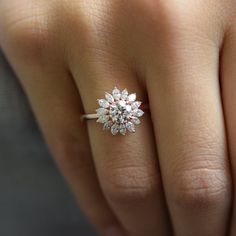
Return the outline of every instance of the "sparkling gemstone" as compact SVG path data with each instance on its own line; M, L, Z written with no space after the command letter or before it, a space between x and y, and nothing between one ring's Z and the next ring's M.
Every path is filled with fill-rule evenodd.
M109 113L108 112L108 110L104 108L99 108L96 110L97 114L102 115Z
M108 121L104 123L103 129L105 130L109 130L113 124L113 122L112 121Z
M114 101L114 99L112 95L108 93L105 93L105 97L106 99L109 103L113 103Z
M126 105L126 110L127 112L131 112L132 108L132 106L130 105Z
M123 115L119 115L116 120L119 124L121 124L125 123L126 120L124 116Z
M140 124L141 122L139 118L135 117L134 116L131 120L131 122L135 124L136 125Z
M134 102L136 99L136 94L134 92L132 95L131 93L128 97L128 101L130 102Z
M98 123L104 123L108 121L109 120L109 116L107 115L100 115L98 119L97 120Z
M124 89L121 94L121 98L122 100L126 100L128 97L128 93L127 89Z
M117 106L121 111L121 109L125 109L126 107L126 102L122 100L121 100L117 102Z
M113 97L115 100L119 100L121 96L120 90L115 87L113 91L112 92Z
M111 118L115 118L117 115L117 110L110 110L109 113L111 117Z
M110 108L109 113L111 117L112 118L113 118L117 115L119 110L117 106L116 105L112 105Z
M126 127L130 132L135 132L135 128L133 123L131 122L127 122Z
M138 109L140 107L141 103L140 101L136 101L132 103L131 106L133 110Z
M135 132L135 125L140 124L140 119L137 117L141 117L144 113L139 107L141 106L141 102L136 100L136 94L134 93L129 95L127 89L125 89L121 92L116 86L111 93L105 93L105 99L97 99L100 106L96 111L98 116L97 122L103 123L103 130L110 130L113 135L115 135L118 133L125 135L128 129L129 132Z
M141 109L137 109L133 111L133 115L137 117L141 117L144 113Z
M114 135L115 135L119 132L119 128L118 123L117 125L116 123L112 125L111 129L111 133Z
M108 108L109 106L109 102L107 100L103 99L99 99L98 102L100 106L104 108Z
M123 124L122 126L121 124L119 130L122 135L125 135L126 133L126 126Z

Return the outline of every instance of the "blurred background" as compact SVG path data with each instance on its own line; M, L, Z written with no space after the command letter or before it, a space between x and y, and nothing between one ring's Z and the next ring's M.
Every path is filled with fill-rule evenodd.
M94 232L76 205L72 195L68 189L63 179L57 169L40 134L25 96L17 80L17 79L0 50L0 236L95 236Z

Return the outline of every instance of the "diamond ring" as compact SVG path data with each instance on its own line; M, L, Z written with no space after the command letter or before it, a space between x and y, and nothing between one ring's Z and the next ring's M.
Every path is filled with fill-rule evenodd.
M142 102L136 100L136 93L129 94L126 88L121 92L116 86L111 93L112 94L105 92L105 98L97 100L100 107L96 110L96 114L85 114L80 117L84 120L97 119L97 122L103 124L103 130L110 130L113 135L119 134L125 135L127 131L134 133L135 131L135 125L141 124L140 118L145 113L140 109ZM143 108L148 108L147 104L146 106Z

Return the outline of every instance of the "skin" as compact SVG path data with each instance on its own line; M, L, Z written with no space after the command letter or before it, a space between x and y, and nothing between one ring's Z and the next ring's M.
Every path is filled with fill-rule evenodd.
M1 0L0 5L0 45L15 71L26 93L43 135L55 160L66 179L81 207L91 222L100 234L106 236L152 236L156 235L197 236L213 236L236 235L234 186L236 166L236 65L236 2L231 0L164 0L82 0L78 1L14 0ZM96 99L104 96L104 91L110 92L114 86L136 92L139 100L150 104L150 113L146 113L135 134L111 136L110 132L103 132L101 126L94 121L82 122L79 116L84 113L93 113L97 106Z

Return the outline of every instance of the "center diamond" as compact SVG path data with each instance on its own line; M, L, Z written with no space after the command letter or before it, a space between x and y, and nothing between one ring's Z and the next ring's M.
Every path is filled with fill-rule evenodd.
M109 113L111 118L113 122L117 122L118 124L122 124L127 123L131 116L131 109L132 111L131 105L127 104L125 101L119 100L121 101L117 101L114 105L111 105L110 108Z

